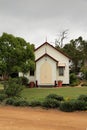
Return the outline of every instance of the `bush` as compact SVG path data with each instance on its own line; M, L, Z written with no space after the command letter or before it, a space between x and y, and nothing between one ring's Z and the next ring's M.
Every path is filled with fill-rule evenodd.
M52 98L48 99L45 99L42 104L43 107L50 108L58 108L60 106L60 102L54 99L50 99Z
M16 82L15 83L13 79L10 79L5 85L4 90L5 94L9 97L12 97L17 96L15 97L20 96L21 91L23 90L23 86Z
M70 101L66 101L61 103L60 106L60 110L67 112L71 112L77 110L81 110L79 111L83 110L87 110L87 103L84 101L76 100L72 100Z
M71 87L78 86L80 82L77 80L78 81L71 83L73 84L70 84Z
M62 102L60 105L60 110L67 112L71 112L75 110L74 109L73 102L71 101L64 101L66 102Z
M50 94L45 98L48 99L54 99L58 101L64 101L64 100L63 96L61 96L54 94Z
M41 106L42 103L39 101L31 101L29 105L30 106L34 107Z
M17 98L13 97L9 98L8 98L5 103L9 105L14 105L15 101L16 103Z
M83 66L81 69L81 70L84 75L84 79L86 79L87 81L87 66Z
M4 94L0 94L0 102L2 102L7 96L7 95L3 93Z
M20 77L16 77L18 78L9 78L9 79L6 83L7 85L10 81L12 83L13 82L17 84L22 85L22 82Z
M28 86L27 85L29 81L27 77L20 77L22 85Z
M87 103L83 101L77 100L76 99L73 103L74 110L86 110L87 108Z
M6 104L10 105L19 106L29 106L29 102L21 98L14 97L10 97L12 98L8 98L6 101Z
M83 101L87 102L87 95L80 95L77 99L81 101Z
M29 106L29 102L23 99L18 99L17 101L16 99L13 105L16 106Z
M77 77L74 73L71 73L70 76L70 85L73 86L77 86L79 83L79 81Z

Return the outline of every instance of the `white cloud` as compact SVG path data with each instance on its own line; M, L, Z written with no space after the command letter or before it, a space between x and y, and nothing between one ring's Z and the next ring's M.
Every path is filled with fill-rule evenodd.
M86 39L87 25L87 19L86 15L87 9L87 1L85 0L0 0L0 35L4 32L11 33L14 35L21 37L22 37L26 40L32 43L35 43L36 45L37 46L41 44L45 41L45 37L47 36L48 38L48 42L54 42L54 41L56 37L59 32L65 29L69 29L68 35L68 39L66 40L69 40L73 38L76 38L81 35L82 36Z

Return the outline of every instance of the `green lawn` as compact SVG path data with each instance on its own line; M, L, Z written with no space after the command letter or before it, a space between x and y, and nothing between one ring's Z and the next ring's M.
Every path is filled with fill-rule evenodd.
M48 94L54 93L60 95L61 95L65 98L69 98L73 99L78 97L79 95L83 94L87 94L87 87L78 87L80 88L74 87L64 87L60 88L33 88L29 89L29 88L24 89L22 93L22 97L26 98L28 101L35 100L40 100L40 101L44 99Z
M61 95L65 98L69 98L72 99L76 98L80 95L83 94L87 94L87 87L64 87L60 88L26 88L23 90L21 95L23 95L21 96L25 98L29 101L36 100L42 101L48 94L56 93L55 94ZM3 85L0 84L0 89L3 89Z

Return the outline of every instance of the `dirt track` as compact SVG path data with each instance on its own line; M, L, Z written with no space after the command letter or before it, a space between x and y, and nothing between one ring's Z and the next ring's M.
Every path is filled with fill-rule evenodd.
M9 107L2 107L1 105L0 110L0 130L87 130L87 112L80 112L66 113L56 110L46 110L38 108L25 108Z

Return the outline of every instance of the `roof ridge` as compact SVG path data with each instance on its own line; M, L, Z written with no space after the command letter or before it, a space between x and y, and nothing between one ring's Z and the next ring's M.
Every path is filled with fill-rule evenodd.
M36 52L39 48L40 48L45 45L45 44L50 46L55 49L55 50L59 52L68 58L71 59L67 54L60 50L55 48L54 46L47 42L44 43L40 45L40 46L35 49Z
M58 61L47 53L44 53L42 56L35 60L36 63L38 61L45 56L47 56L54 60L55 62L59 62Z

